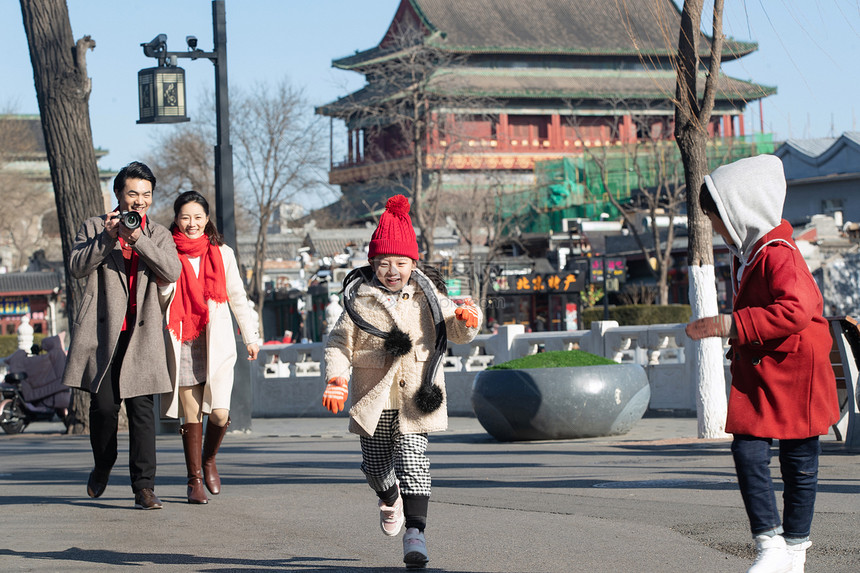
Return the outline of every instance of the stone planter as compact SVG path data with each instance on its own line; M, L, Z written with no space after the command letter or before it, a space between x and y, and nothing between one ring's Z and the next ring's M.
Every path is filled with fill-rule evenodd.
M477 373L472 392L472 405L478 420L487 432L499 441L513 441L580 438L626 434L646 411L650 398L650 389L646 373L641 366L634 364L605 365L511 370L487 370Z

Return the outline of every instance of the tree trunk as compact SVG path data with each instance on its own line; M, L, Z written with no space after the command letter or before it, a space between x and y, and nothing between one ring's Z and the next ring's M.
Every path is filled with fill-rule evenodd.
M688 263L689 297L692 310L692 319L718 314L711 238L712 234L710 223L699 207L699 192L707 171L706 149L708 134L706 127L710 119L722 47L722 14L723 0L714 0L713 38L709 71L701 104L697 98L697 72L699 68L698 48L699 28L703 7L703 0L686 0L683 6L678 48L675 123L675 135L684 166L687 192L688 234ZM700 438L724 437L727 403L721 339L712 337L696 341L688 341L686 348L687 363L691 378L697 382L697 406L698 434Z
M78 226L86 219L102 213L104 209L92 139L88 103L91 86L86 70L85 50L95 48L95 42L88 36L74 42L67 7L65 0L20 0L24 26L28 42L48 161L50 168L59 222L66 277L66 304L70 328L74 326L77 310L77 301L81 299L86 282L73 279L69 271L69 260ZM89 394L75 390L71 407L74 421L68 430L74 435L88 432Z

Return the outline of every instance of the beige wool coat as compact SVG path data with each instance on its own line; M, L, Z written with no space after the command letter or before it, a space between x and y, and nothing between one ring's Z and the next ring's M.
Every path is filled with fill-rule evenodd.
M356 292L355 311L372 325L384 331L389 331L395 324L412 339L412 350L404 356L394 357L384 350L382 339L366 333L356 326L347 313L343 313L329 336L325 352L326 381L336 377L350 378L349 396L351 401L349 432L372 438L393 384L399 388L399 424L401 433L426 433L447 429L447 402L443 370L440 364L434 383L442 389L444 398L441 407L434 412L427 414L418 409L414 400L435 345L435 331L431 313L423 293L414 280L410 280L397 295L396 304L388 304L383 289L363 283ZM467 328L464 321L456 319L454 312L457 307L450 299L436 292L445 321L449 341L460 344L469 342L477 335L479 328Z
M234 381L234 366L237 359L237 352L232 320L230 314L231 308L239 327L245 345L254 343L261 344L258 321L249 304L233 250L223 244L220 248L226 276L227 303L207 302L209 310L209 321L206 326L207 356L207 381L204 388L202 411L208 414L214 409L229 409ZM172 391L161 397L161 415L173 418L180 418L178 383L181 343L169 330L164 329L167 348L167 361ZM175 283L161 290L162 299L168 306L166 319L169 323L170 308L175 292Z
M70 271L73 277L88 280L78 311L63 379L65 385L96 393L109 371L128 307L129 285L120 243L104 231L105 215L87 219L79 229L69 260ZM171 282L178 279L181 267L171 233L163 226L151 221L147 216L146 225L133 248L139 255L136 283L137 313L134 327L125 356L119 382L120 399L161 393L172 389L165 355L163 311L156 282L158 277Z

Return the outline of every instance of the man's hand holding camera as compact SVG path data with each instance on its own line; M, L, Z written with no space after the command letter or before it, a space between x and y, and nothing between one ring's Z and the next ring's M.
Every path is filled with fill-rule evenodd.
M127 243L132 245L138 240L141 235L140 222L141 224L141 215L135 211L126 211L122 212L118 209L107 214L105 222L105 231L113 238L121 237Z

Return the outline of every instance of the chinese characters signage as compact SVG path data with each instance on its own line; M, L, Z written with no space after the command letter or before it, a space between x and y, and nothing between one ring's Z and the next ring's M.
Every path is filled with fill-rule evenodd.
M623 282L626 273L625 271L626 259L622 257L611 258L607 257L605 261L608 279L618 279ZM590 270L591 283L599 283L603 281L603 272L604 258L598 257L593 259L589 262Z
M502 292L524 294L579 292L583 290L583 282L574 272L561 272L553 274L529 274L505 276L499 276L495 278L493 287L496 292Z
M0 315L6 316L13 315L22 315L30 312L29 298L24 296L12 296L10 297L0 297Z

